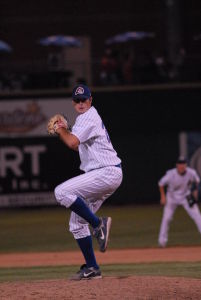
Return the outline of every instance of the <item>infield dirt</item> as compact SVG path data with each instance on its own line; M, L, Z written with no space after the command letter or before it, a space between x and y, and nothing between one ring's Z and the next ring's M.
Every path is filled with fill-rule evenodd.
M67 280L45 280L24 282L4 283L0 283L0 300L15 300L22 299L30 300L42 299L55 300L58 299L71 300L83 299L81 300L100 299L116 300L123 299L154 300L197 299L201 299L201 279L164 277L154 276L138 276L107 277L97 280L75 282ZM96 253L98 261L101 264L161 262L186 261L201 261L201 247L173 247L175 248L156 249L158 248L115 250L109 250L105 253ZM79 265L84 262L79 252L62 252L46 253L34 253L0 254L0 267L16 267L58 265Z

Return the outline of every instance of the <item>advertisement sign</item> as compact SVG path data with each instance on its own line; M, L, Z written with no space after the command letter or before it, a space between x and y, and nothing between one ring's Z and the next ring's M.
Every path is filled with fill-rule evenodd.
M78 156L71 151L61 142L57 136L49 136L46 129L48 119L56 113L63 113L67 117L69 124L73 125L76 117L72 104L70 99L59 99L12 100L1 101L0 106L0 207L17 206L56 204L53 191L56 185L74 175L72 170L75 169L74 164L79 164Z
M8 100L0 102L0 138L5 137L21 137L19 138L26 137L47 136L46 125L48 119L56 113L60 113L65 115L71 125L75 122L76 114L72 106L71 99L53 98L55 99L50 99L18 100Z

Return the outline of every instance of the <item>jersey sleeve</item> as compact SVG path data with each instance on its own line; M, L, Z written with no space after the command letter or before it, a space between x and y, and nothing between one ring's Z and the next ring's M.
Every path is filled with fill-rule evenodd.
M83 118L78 118L75 123L72 129L72 134L73 134L79 139L80 143L83 143L90 139L95 137L96 135L96 127L93 121L94 120L87 120Z
M169 184L171 175L169 170L167 173L166 171L166 174L159 180L158 185L161 186L165 186Z

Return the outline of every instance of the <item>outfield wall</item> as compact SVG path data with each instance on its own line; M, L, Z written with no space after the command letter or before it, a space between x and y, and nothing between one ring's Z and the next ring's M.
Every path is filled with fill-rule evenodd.
M196 132L197 137L193 139L194 143L199 140L201 130L200 117L200 88L178 88L170 89L165 87L158 89L152 87L145 89L120 89L112 90L108 89L98 90L94 89L94 105L100 113L109 133L114 146L122 160L124 179L120 189L107 201L114 204L155 202L159 201L157 182L167 169L174 167L175 161L180 152L181 138L180 132L187 134ZM79 158L77 153L67 149L58 138L48 136L46 130L46 124L49 117L56 112L65 113L73 125L76 116L71 107L71 100L69 90L61 93L47 94L42 93L25 95L1 95L0 104L0 207L13 206L42 205L56 205L53 192L55 186L65 180L79 174ZM199 166L199 141L193 149L191 141L189 155L192 156L196 153L196 165L194 157L194 168Z

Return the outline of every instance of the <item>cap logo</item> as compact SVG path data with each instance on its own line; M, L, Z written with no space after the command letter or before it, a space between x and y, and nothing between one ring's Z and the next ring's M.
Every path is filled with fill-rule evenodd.
M83 95L84 93L84 88L82 87L77 87L76 92L75 90L75 95Z

